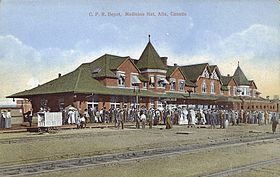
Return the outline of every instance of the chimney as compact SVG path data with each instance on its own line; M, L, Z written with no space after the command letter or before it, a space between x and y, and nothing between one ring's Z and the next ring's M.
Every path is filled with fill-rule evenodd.
M177 63L174 63L174 66L178 66Z
M160 58L164 65L167 65L167 61L168 57L160 57Z
M58 78L62 77L61 76L61 73L58 73Z

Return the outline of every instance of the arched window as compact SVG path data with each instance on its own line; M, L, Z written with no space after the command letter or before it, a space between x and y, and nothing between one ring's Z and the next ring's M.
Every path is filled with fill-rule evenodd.
M206 93L206 83L204 79L201 86L202 90L202 93Z
M213 95L215 92L215 86L213 81L211 81L210 90Z

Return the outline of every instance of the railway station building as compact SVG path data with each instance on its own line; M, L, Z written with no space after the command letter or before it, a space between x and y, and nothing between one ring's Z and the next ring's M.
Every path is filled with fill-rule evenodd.
M27 99L31 102L34 112L38 112L40 108L50 108L51 111L60 111L70 104L82 111L86 108L95 107L99 110L104 107L108 109L112 107L147 107L162 108L167 105L172 106L183 106L197 108L218 109L229 109L260 110L277 111L277 102L262 98L257 88L256 83L252 80L248 80L238 63L238 65L233 75L222 76L217 65L211 65L207 63L203 63L191 65L167 65L168 57L161 57L149 40L139 59L134 59L128 56L124 57L106 54L89 63L83 63L78 68L71 72L64 75L59 74L58 77L44 84L38 86L32 89L13 94L8 98L22 98Z

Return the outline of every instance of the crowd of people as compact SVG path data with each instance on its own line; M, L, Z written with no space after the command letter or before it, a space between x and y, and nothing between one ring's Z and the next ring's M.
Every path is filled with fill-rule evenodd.
M210 128L226 128L230 125L237 125L241 123L256 124L262 125L263 124L272 124L273 128L272 128L275 133L279 118L279 113L275 112L261 111L228 110L214 109L188 109L185 107L168 107L168 106L164 109L156 109L152 108L148 109L144 107L139 109L131 108L110 108L108 111L105 107L100 110L96 108L85 109L82 114L76 109L70 109L64 113L64 124L77 124L80 128L80 126L85 127L87 123L114 123L115 127L119 128L123 128L125 122L133 122L136 124L136 128L140 128L141 125L143 129L147 124L150 128L159 124L165 124L167 129L172 128L172 125L186 125L189 127L194 127L197 125L209 125Z
M9 110L1 110L0 115L0 128L4 129L8 129L11 128L11 111Z

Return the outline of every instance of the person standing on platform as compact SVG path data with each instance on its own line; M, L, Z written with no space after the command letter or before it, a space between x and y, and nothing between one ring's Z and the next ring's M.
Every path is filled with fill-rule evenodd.
M267 124L269 124L269 115L267 111L265 111L264 114L264 122L265 126Z
M153 115L153 111L151 108L148 112L147 116L147 120L149 125L149 128L152 129Z
M4 110L1 110L0 115L0 128L3 129L5 128L5 121Z
M211 129L215 129L215 115L214 111L211 111L209 117L210 115L209 120L210 118L210 127Z
M144 112L145 111L143 111L140 117L142 124L142 129L146 128L145 127L146 121L146 116Z
M31 108L28 112L24 113L25 118L26 118L29 123L30 127L32 126L32 121L33 113L32 115L32 110Z
M11 111L9 109L6 115L5 126L5 128L10 129L11 127L11 117L12 119L11 115Z
M277 126L277 125L279 122L279 113L274 113L272 116L271 120L272 124L272 130L273 134L275 134Z
M140 115L139 111L135 109L133 112L135 123L136 121L136 129L140 129Z
M168 110L166 116L167 116L166 119L166 129L171 129L172 128L171 119L171 114Z

